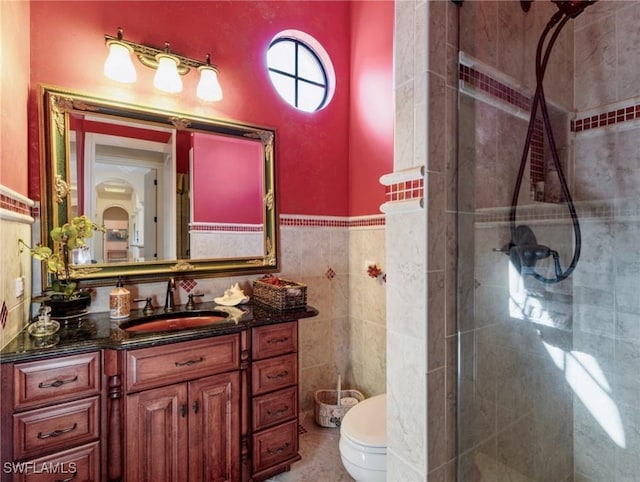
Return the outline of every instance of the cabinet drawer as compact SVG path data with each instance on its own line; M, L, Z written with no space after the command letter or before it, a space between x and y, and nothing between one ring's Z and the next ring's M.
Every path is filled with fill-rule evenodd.
M297 418L298 412L297 407L298 403L296 386L253 398L253 430L257 431L293 418Z
M255 473L297 456L298 452L298 424L296 419L292 421L263 431L253 436L253 463Z
M239 335L227 335L195 341L178 343L129 351L126 355L127 375L126 385L127 391L135 391L179 382L223 372L239 369L240 353Z
M252 363L252 395L259 395L273 391L293 385L297 384L297 353L291 354L269 359L259 361Z
M90 353L17 364L14 367L14 408L18 410L39 405L45 403L53 403L98 393L100 388L100 352Z
M284 323L254 328L252 331L252 355L254 360L258 360L297 351L297 322Z
M98 441L83 446L56 453L50 456L40 458L23 463L19 466L15 465L15 473L13 481L18 482L95 482L100 480L100 447Z
M33 410L13 415L14 437L14 459L36 456L48 452L69 447L74 444L87 442L98 438L99 430L99 397L95 396L90 398Z

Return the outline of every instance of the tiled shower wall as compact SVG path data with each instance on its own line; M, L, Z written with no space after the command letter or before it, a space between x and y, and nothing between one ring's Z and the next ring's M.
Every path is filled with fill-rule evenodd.
M572 476L572 396L547 350L559 346L565 347L571 332L572 291L569 284L545 285L530 278L524 280L510 268L509 258L499 251L510 239L508 215L528 124L527 106L517 102L520 97L531 99L535 81L534 58L537 37L556 7L549 2L535 2L528 13L523 12L519 2L465 2L460 11L460 49L466 62L520 95L506 98L479 85L465 86L460 96L458 205L459 211L459 291L460 381L458 397L459 480L566 480ZM546 211L532 207L531 180L535 170L529 165L525 172L519 199L518 224L530 225L540 242L561 252L563 261L571 257L572 226L565 217L551 224L539 220L555 213L553 204ZM568 25L559 37L547 71L547 96L557 110L570 108L572 103L572 26ZM547 266L538 266L538 270L548 275ZM560 143L567 157L567 144ZM535 151L535 161L542 153Z
M593 125L575 135L575 197L583 207L578 211L586 216L583 225L583 255L574 279L574 347L568 359L575 366L585 366L582 380L573 374L573 381L579 387L574 398L574 450L575 480L583 482L636 480L640 471L640 409L637 402L640 396L640 304L637 291L640 281L640 124L635 115L635 106L640 104L640 86L638 82L640 34L640 4L636 2L613 2L596 2L576 20L575 35L576 63L576 118L581 119L616 112L615 123ZM589 215L594 205L599 206L597 216ZM618 114L621 108L625 113L623 122ZM566 368L567 380L571 383L571 372ZM626 116L630 106L634 115Z
M598 2L587 9L561 37L558 58L554 52L544 88L554 104L575 114L573 143L567 146L570 186L582 224L582 253L577 269L567 281L552 287L536 284L525 277L526 293L515 288L507 257L492 251L509 241L507 210L525 127L517 115L495 102L463 95L461 99L461 219L460 230L474 234L460 239L461 285L460 302L462 382L460 416L461 480L517 478L532 480L624 481L635 480L640 469L640 413L635 402L640 394L637 374L640 367L640 307L636 293L640 280L639 218L640 148L636 107L640 102L640 90L637 86L640 5L636 2ZM520 59L531 59L530 50L548 17L556 10L552 4L535 1L529 14L522 13L517 2L466 2L462 8L461 49L493 68L498 79L506 77L521 90L531 92L531 76ZM560 250L564 261L571 256L573 234L566 210L548 205L521 206L531 202L521 196L520 221L532 226L539 241Z

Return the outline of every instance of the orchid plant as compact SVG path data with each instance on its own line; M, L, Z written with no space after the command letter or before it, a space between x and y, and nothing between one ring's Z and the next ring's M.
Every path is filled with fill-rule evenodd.
M68 222L58 227L54 227L50 232L50 237L59 249L54 250L49 247L38 244L34 247L29 246L24 240L19 238L20 252L27 250L34 259L46 262L47 271L53 275L51 295L62 297L66 299L72 299L78 296L77 287L77 282L71 280L73 274L73 270L69 262L69 257L72 250L85 246L85 240L93 236L94 231L105 231L104 226L100 226L91 221L86 215L75 216Z

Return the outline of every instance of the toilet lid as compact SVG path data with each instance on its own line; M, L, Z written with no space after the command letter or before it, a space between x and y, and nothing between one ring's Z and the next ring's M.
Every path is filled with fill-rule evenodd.
M359 403L349 410L344 417L341 424L341 433L356 443L365 446L376 447L386 447L387 443L386 432L386 394L381 394L367 399Z

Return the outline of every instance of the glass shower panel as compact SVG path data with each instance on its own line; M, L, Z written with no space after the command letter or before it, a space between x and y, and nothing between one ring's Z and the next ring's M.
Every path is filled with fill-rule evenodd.
M640 284L640 70L640 28L640 2L556 2L537 0L526 13L518 1L463 2L459 10L460 24L458 142L458 310L457 477L459 481L543 481L626 482L637 480L640 473ZM582 3L589 8L567 20L551 51L543 86L561 172L565 175L579 221L579 237L553 159L553 149L539 109L532 127L525 168L519 173L536 85L535 62L536 43L550 19L564 8ZM556 280L555 251L561 271L566 270L577 250L580 260L565 280ZM514 187L519 178L522 187L514 198Z

